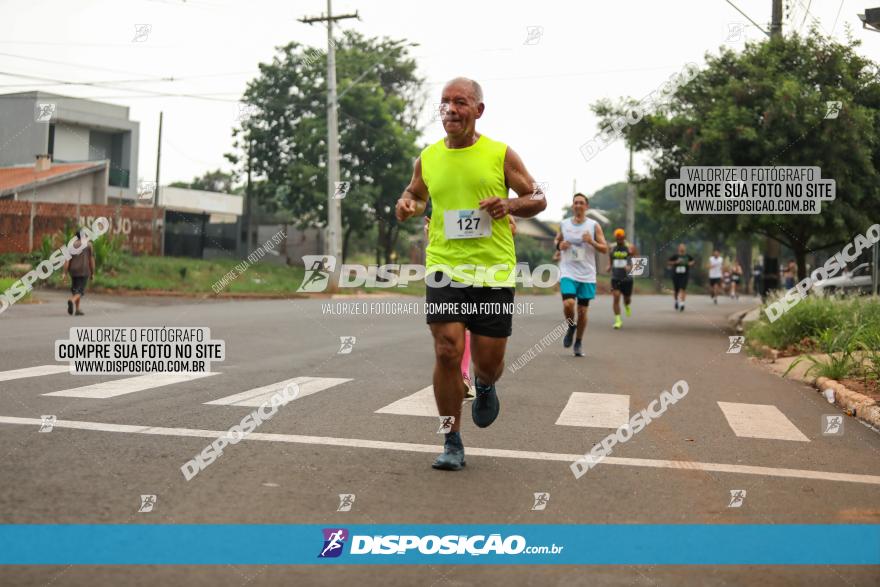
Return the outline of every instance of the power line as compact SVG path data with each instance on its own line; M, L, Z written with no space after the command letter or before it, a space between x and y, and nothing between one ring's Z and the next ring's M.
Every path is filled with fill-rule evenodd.
M770 36L770 33L762 28L750 17L738 7L729 0L725 0L728 4L736 10L753 24L757 28L762 31L765 35Z
M107 89L112 89L130 92L139 92L156 96L169 97L185 97L210 101L227 102L236 102L236 100L228 100L193 94L188 94L180 93L174 94L165 92L153 91L140 88L132 88L116 87L105 83L87 82L80 82L28 75L11 72L6 72L0 71L0 75L4 75L26 79L31 79L43 81L55 82L60 85L65 85L97 87Z
M841 0L835 19L832 29L831 33L833 34L836 29L836 26L838 22L839 16L841 12L843 4L843 0Z

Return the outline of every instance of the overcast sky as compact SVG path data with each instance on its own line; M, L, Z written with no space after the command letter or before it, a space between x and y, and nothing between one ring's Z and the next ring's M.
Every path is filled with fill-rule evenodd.
M717 52L720 45L742 48L744 40L759 39L764 35L724 0L579 2L539 2L479 1L449 4L412 1L335 1L333 13L359 12L361 20L346 20L342 25L370 36L402 37L420 45L412 51L431 92L438 94L444 81L461 74L481 81L487 110L477 130L518 150L535 179L548 183L549 205L542 218L557 219L571 195L573 183L586 194L626 177L627 152L620 141L586 163L578 148L599 130L588 106L602 97L645 96L689 62L702 64L705 52ZM257 63L271 60L276 48L292 40L325 48L326 28L299 23L297 19L326 11L326 0L0 0L0 94L36 89L130 106L132 119L141 122L139 173L146 180L155 176L158 113L164 110L162 183L190 179L210 169L230 167L222 156L232 148L231 131L246 82L257 74ZM843 40L846 24L863 44L859 52L880 60L880 33L862 29L857 15L880 0L785 0L796 7L786 19L786 30L806 30L814 17L824 32ZM737 6L766 29L772 0L735 0ZM114 88L62 85L20 77L15 74L78 82L105 82ZM426 130L423 143L435 142L443 135L439 121ZM149 35L135 41L137 24L150 25ZM202 98L146 95L145 91L197 95ZM740 38L729 31L738 23L745 25ZM543 27L527 44L529 27ZM172 77L180 81L139 81Z

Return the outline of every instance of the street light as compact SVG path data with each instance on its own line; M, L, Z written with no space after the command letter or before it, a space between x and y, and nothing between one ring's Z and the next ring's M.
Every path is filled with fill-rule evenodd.
M880 32L880 7L876 8L866 9L864 14L859 14L857 15L862 22L864 28Z

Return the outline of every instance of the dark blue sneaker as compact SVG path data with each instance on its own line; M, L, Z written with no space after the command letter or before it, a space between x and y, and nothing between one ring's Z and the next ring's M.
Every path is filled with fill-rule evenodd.
M444 452L436 458L432 465L433 469L458 471L466 465L464 458L464 449L459 432L447 433L444 445Z
M478 427L483 428L487 427L493 423L497 417L500 409L500 403L497 396L495 385L484 385L475 376L476 397L472 404L472 417L474 422Z
M582 357L584 356L582 350L582 342L580 341L576 341L574 345L574 355L577 357Z
M564 337L563 344L564 348L570 348L573 342L576 329L576 325L569 325L567 332Z

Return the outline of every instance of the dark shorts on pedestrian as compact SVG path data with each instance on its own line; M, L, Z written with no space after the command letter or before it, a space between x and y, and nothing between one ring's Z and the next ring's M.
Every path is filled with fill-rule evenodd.
M621 292L622 295L629 298L632 294L633 286L633 282L632 278L623 279L619 279L611 278L611 289Z
M514 289L507 287L496 288L467 286L460 284L454 285L430 286L431 275L425 279L429 284L426 288L426 323L462 322L472 334L496 338L508 338L512 332L512 314L514 298Z
M718 284L721 282L721 278L710 278L709 280L710 286L713 286Z
M676 292L680 290L686 290L688 283L688 274L673 274L672 279L674 289Z
M71 287L71 293L74 295L78 294L82 296L85 292L86 286L89 278L86 276L72 276L71 279L72 280Z

